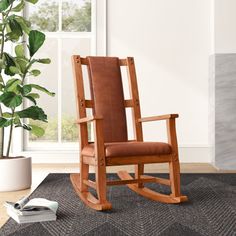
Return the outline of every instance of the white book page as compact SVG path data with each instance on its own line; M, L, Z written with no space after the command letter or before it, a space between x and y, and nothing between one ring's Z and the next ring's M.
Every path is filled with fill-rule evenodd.
M42 198L35 198L33 199L32 199L24 205L23 209L21 210L31 210L39 208L43 209L46 208L44 209L49 209L53 211L55 214L58 208L58 203L54 201L50 201L46 199Z

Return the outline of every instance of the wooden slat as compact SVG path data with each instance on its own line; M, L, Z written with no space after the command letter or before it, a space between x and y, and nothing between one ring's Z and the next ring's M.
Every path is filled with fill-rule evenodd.
M106 160L106 164L107 166L120 165L125 165L138 164L155 163L164 163L169 162L172 160L172 156L170 155L162 155L158 156L136 156L118 157L107 157Z
M76 123L79 124L91 122L97 120L102 120L102 117L94 116L90 116L92 117L86 117L79 119L78 119Z
M125 107L133 107L134 105L134 103L132 99L126 99L128 100L124 100L124 103ZM94 106L94 104L93 100L85 100L84 103L85 103L85 107L88 108L93 108Z
M157 177L153 177L155 178L155 182L161 184L165 185L170 186L170 180L169 179L159 178ZM141 175L141 178L145 178L143 179L147 178L148 179L152 177L152 176L145 175Z
M138 179L126 180L121 180L107 181L107 185L109 186L114 185L124 185L128 184L143 183L147 183L156 182L156 178L155 177L151 177L149 178Z
M135 184L136 183L149 183L156 182L156 184L159 179L164 180L166 180L165 179L157 178L156 177L142 176L142 178L140 179L124 180L119 180L107 181L107 185L109 186L118 185ZM96 182L89 180L83 180L83 183L90 187L94 189L96 189ZM169 185L164 181L163 182L162 184Z
M134 59L135 58L129 57L127 59L128 77L130 93L130 95L133 101L133 109L132 109L134 132L134 138L138 141L143 141L142 123L141 123L137 121L141 118L141 114L139 97L137 81L135 66ZM144 167L143 163L136 163L135 170L135 178L139 179L140 177L144 172ZM143 187L142 183L139 183L137 187L142 188Z
M127 62L126 59L119 59L119 62L120 66L127 66Z
M94 181L88 180L83 180L83 183L90 187L94 189L96 189L96 183Z
M134 60L132 57L128 57L127 59L128 77L130 93L130 95L133 101L133 118L134 132L134 136L137 141L143 141L142 124L139 122L138 121L141 117L140 105L139 98L137 81Z
M128 184L127 186L134 191L139 194L155 201L159 201L165 203L178 203L187 201L189 199L185 196L178 196L178 197L170 195L162 194L154 191L146 187L140 188L136 185L132 184ZM133 178L125 171L119 171L118 174L119 178L127 180L128 179L132 180Z
M83 163L90 165L91 165L95 166L97 163L95 158L94 157L84 156L83 155L82 161L83 159Z
M88 61L87 58L81 58L81 64L84 65L88 65Z
M83 104L84 99L85 101L84 92L83 76L82 73L81 60L80 56L74 56L76 55L72 56L72 63L74 75L75 87L76 96L77 110L77 116L78 118L82 118L86 117L86 110L84 105ZM80 150L82 150L84 146L88 144L88 135L87 124L84 124L84 125L80 127L80 139L79 137L80 145Z
M95 150L95 158L97 162L97 164L95 167L95 173L97 189L97 193L99 201L102 204L107 202L106 195L106 187L107 189L106 180L106 168L105 151L104 146L103 127L103 120L99 119L101 120L96 120L94 123L94 128L95 142L94 140L95 146L94 144Z
M88 108L93 108L94 107L94 103L93 100L85 100L85 107Z
M124 103L125 107L133 107L134 105L133 100L131 99L127 100L124 100Z

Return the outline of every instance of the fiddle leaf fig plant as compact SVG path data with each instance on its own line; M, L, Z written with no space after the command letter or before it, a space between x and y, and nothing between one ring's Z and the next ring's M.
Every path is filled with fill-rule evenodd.
M0 97L0 117L1 139L1 149L0 158L9 157L9 155L12 139L13 129L19 127L31 132L35 135L39 137L44 134L44 130L38 126L30 124L29 120L38 120L43 122L47 122L47 116L42 108L38 106L37 101L40 97L39 91L51 96L56 95L33 81L35 81L34 77L40 76L40 70L33 67L38 63L47 64L51 63L49 58L37 58L36 53L43 46L45 39L45 34L37 30L33 30L29 21L20 14L24 9L27 2L30 4L36 4L38 0L0 0L0 12L1 16L0 25ZM12 46L14 49L12 54L5 49L7 44ZM6 134L5 130L8 126L9 133L7 142L5 139ZM24 101L28 99L28 107L26 107ZM4 149L5 145L7 148L6 152Z

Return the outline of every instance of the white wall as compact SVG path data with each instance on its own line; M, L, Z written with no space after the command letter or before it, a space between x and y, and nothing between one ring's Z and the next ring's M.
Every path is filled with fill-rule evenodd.
M146 1L140 0L109 0L107 8L108 15L107 17L108 27L107 31L108 55L122 57L131 56L135 57L142 111L142 116L146 116L170 113L179 113L181 117L177 120L178 136L180 148L180 158L182 162L211 162L208 149L208 63L211 46L211 33L210 24L211 0L150 0ZM151 124L145 125L145 135L147 140L165 139L165 125L160 126Z
M236 25L235 27L236 21L236 1L234 0L215 0L215 17L214 15L215 21L215 35L214 33L215 39L215 53L236 53Z

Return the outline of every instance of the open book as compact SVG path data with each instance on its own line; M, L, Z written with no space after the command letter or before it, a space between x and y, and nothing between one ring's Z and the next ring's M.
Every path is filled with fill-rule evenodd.
M24 197L17 202L16 203L10 202L5 202L4 206L7 208L7 212L9 216L19 223L25 223L38 222L56 220L56 214L58 207L58 203L54 201L52 201L42 198L35 198L30 200L28 197Z

